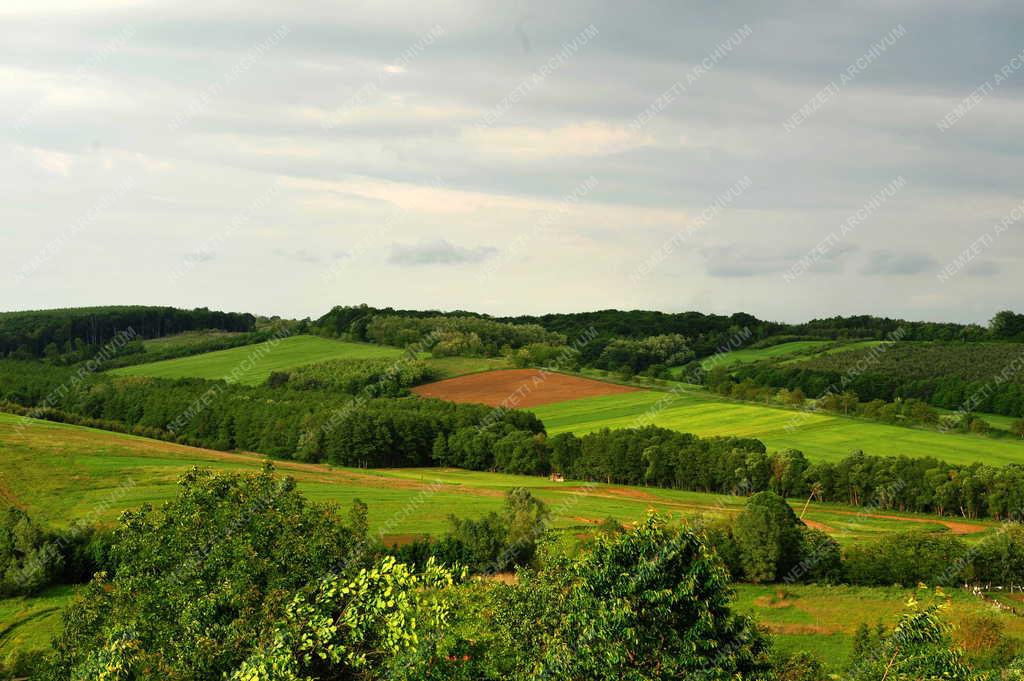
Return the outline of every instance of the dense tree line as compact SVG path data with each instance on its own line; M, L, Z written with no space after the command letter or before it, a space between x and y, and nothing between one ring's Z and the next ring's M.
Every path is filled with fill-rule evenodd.
M821 355L795 364L782 366L755 365L738 369L734 374L737 381L749 380L759 385L802 390L807 396L816 397L838 390L853 392L863 401L881 400L887 402L902 399L915 398L944 409L986 412L1014 416L1024 416L1024 347L1019 343L894 343L883 350L868 349Z
M196 329L218 329L226 331L252 331L257 318L250 314L213 311L203 307L189 310L166 307L136 306L111 306L107 307L75 308L0 313L0 357L12 356L24 359L77 353L84 359L117 336L131 328L138 338L153 338Z
M242 449L287 458L360 467L434 466L433 453L439 435L453 442L452 452L481 471L495 468L492 444L507 435L521 433L528 437L543 432L543 426L532 412L494 409L483 405L457 404L439 400L372 398L373 387L356 395L271 385L249 386L197 379L116 378L90 373L79 378L70 370L34 363L6 361L15 371L0 371L0 401L9 402L7 409L35 417L87 425L223 450Z
M565 345L565 336L547 331L543 327L533 324L517 324L500 321L479 314L460 312L415 311L371 308L366 306L350 307L338 306L316 321L312 328L317 332L332 337L343 337L351 340L372 342L399 347L416 347L421 350L429 350L436 356L497 356L504 350L514 350L534 344Z

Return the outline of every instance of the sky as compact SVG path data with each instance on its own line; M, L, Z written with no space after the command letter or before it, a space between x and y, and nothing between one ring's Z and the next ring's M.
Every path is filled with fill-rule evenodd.
M918 319L985 323L997 310L1017 308L1024 277L1024 4L1010 1L878 0L830 3L737 1L697 2L372 1L3 0L0 11L0 310L115 304L175 305L315 318L337 304L473 310L500 315L618 308L753 314L761 318L793 322L838 314L873 314Z

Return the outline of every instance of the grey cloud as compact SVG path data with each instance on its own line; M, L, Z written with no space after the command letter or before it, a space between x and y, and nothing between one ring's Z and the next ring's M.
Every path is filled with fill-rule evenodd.
M443 239L427 241L422 241L416 244L393 244L388 262L392 264L405 267L431 265L451 265L474 264L480 263L497 254L498 250L492 247L485 247L467 248L456 246Z
M996 263L992 261L986 260L972 263L967 266L966 275L974 277L990 277L995 276L1001 272L1002 268Z
M272 252L277 256L289 259L300 263L309 264L317 264L323 261L321 257L304 249L300 249L292 251L288 251L281 249L276 249Z
M725 278L748 277L778 274L788 271L802 262L806 262L805 271L826 274L840 274L847 256L860 250L855 244L841 242L821 252L816 251L810 252L789 251L784 253L774 252L764 249L757 250L735 245L706 248L703 252L707 273L712 276Z
M875 251L869 255L867 261L861 270L862 274L875 275L911 275L918 274L935 269L939 264L931 257L923 254L911 253L899 253L891 251Z

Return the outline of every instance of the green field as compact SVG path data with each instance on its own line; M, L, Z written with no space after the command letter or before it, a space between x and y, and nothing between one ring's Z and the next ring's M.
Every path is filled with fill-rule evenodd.
M652 488L551 482L547 478L447 469L347 469L277 460L278 470L295 477L304 493L314 500L347 504L357 497L369 504L371 528L394 538L444 531L448 515L478 516L502 506L504 492L513 487L527 487L551 507L555 527L585 529L610 516L626 523L641 519L651 507L679 517L720 517L740 511L747 498ZM122 510L146 503L157 505L176 494L178 477L195 464L221 470L257 471L265 459L257 455L225 453L71 425L28 419L23 426L20 417L0 413L0 493L8 503L19 505L40 521L59 527L76 519L113 523ZM804 517L821 525L843 543L856 542L883 533L914 528L945 532L951 522L933 517L886 513L884 517L868 517L855 507L813 503ZM995 527L996 523L978 522L971 526L981 534ZM803 500L791 500L796 507Z
M708 370L716 366L730 367L742 364L746 364L783 357L798 353L804 353L813 349L832 344L832 341L815 341L796 341L783 343L765 348L753 349L738 349L730 352L712 356L704 359L701 363L703 369Z
M330 360L396 358L402 356L403 351L397 348L364 343L356 343L333 340L314 336L295 336L275 341L211 352L203 354L111 370L110 374L122 376L144 376L162 378L174 378L191 377L216 380L231 376L236 369L241 370L239 383L253 385L264 382L271 372L285 370L303 365Z
M531 408L545 423L550 434L565 432L582 434L606 428L620 428L655 425L704 436L731 435L759 438L772 451L792 448L801 450L812 460L837 461L857 449L876 455L934 456L951 463L969 464L975 462L1003 464L1024 462L1024 442L1008 438L1000 439L964 434L946 434L935 431L883 424L859 419L723 400L701 390L687 390L673 393L646 391L617 395L586 398Z

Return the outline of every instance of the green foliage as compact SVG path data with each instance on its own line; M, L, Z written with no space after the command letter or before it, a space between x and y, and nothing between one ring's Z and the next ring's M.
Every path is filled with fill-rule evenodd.
M557 370L574 371L580 368L580 351L570 346L550 343L531 343L521 348L509 351L509 359L512 366L517 368L536 367L548 368Z
M743 512L738 516L732 529L733 536L740 551L744 578L754 583L778 581L797 566L800 560L803 541L800 529L801 523L784 499L771 492L761 492L751 497Z
M540 592L550 599L547 609L556 609L557 618L543 613L539 621L552 623L543 636L533 671L542 677L549 675L566 679L620 679L625 678L670 679L704 674L706 678L731 678L764 670L765 643L750 621L730 612L728 578L720 562L696 534L684 529L670 529L661 518L650 516L636 528L622 534L599 534L592 548L577 558L559 558L538 573L524 575L520 590Z
M637 373L644 371L653 365L673 366L685 364L694 358L695 354L689 345L688 339L680 334L672 334L635 340L631 339L616 339L606 345L594 365L598 368L609 370Z
M295 489L293 480L275 477L270 470L247 476L194 470L182 479L180 495L157 512L149 507L124 514L114 545L116 573L110 580L101 574L67 610L62 635L55 641L57 678L70 679L196 680L213 678L234 669L250 656L296 592L323 576L357 574L372 556L365 539L343 524L330 509L308 503Z
M491 512L477 519L449 516L450 531L437 542L426 539L392 550L400 560L424 566L428 559L436 559L444 564L466 566L473 574L491 574L509 571L519 566L529 565L533 560L538 541L547 529L550 513L545 504L524 488L513 488L506 495L502 513Z
M951 585L961 583L966 568L970 562L967 547L961 539L951 535L920 532L904 532L883 536L874 541L850 547L845 555L845 569L847 578L851 584L913 586L920 583Z
M451 596L459 616L433 650L445 652L444 656L409 661L416 674L399 678L440 679L617 679L753 679L769 672L766 641L749 620L730 611L728 577L718 560L695 532L669 527L663 518L650 516L636 528L623 532L602 534L584 551L574 556L555 544L545 543L539 569L520 572L517 584L478 584Z
M343 359L300 366L290 370L272 373L266 382L272 387L287 386L294 389L335 391L353 395L361 394L370 397L395 397L407 394L408 388L435 379L426 362L406 358L396 360L367 360Z
M940 617L949 603L938 590L932 598L922 593L927 602L913 598L907 603L908 608L893 631L879 640L878 645L853 663L846 678L852 681L922 681L926 680L981 681L986 675L975 674L966 663L964 651L953 642L949 625Z
M419 350L431 350L435 356L497 356L504 347L515 349L539 343L565 345L565 336L545 331L541 326L504 323L481 317L467 316L437 316L415 317L397 315L375 314L365 322L365 329L352 334L359 339L400 347L416 346Z
M287 605L268 645L251 655L229 678L234 681L327 681L360 678L384 678L384 669L392 658L417 645L424 631L430 634L447 626L451 616L450 607L435 591L452 587L455 580L450 572L429 562L421 575L389 557L351 577L330 576L319 581L314 588L303 591Z
M1020 361L1022 350L1019 342L964 343L960 342L907 342L903 341L880 348L868 348L839 353L825 353L797 363L780 366L752 366L736 371L737 380L751 379L755 384L793 389L799 387L808 395L818 397L837 387L855 392L865 402L876 400L892 403L899 399L916 398L937 407L956 410L961 408L1011 416L1024 416L1024 374L1014 368Z
M189 330L204 329L219 329L227 331L252 331L256 320L253 315L212 311L206 308L187 310L168 307L136 306L111 306L107 307L75 308L0 313L0 357L15 356L22 359L47 357L53 360L66 356L67 361L80 361L92 357L102 346L130 328L140 338L153 338Z
M13 507L9 507L0 512L0 596L25 595L34 593L53 581L61 572L64 558L59 547L45 529L34 523L24 511Z

